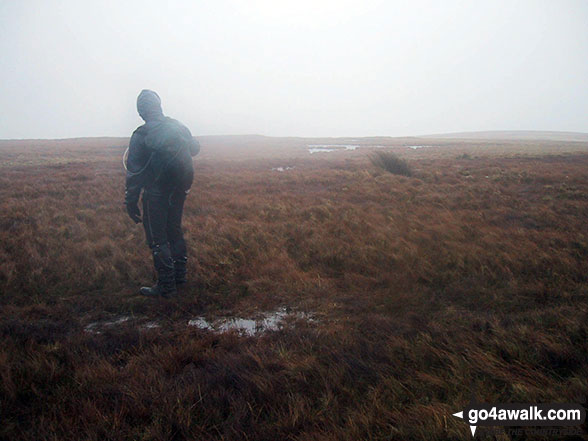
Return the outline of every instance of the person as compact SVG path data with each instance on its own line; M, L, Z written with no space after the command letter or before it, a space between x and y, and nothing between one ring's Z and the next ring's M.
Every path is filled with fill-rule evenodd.
M147 243L151 250L158 281L155 286L140 288L140 293L146 296L155 297L159 296L170 297L177 293L177 285L186 283L187 250L181 225L184 203L193 181L194 173L192 157L199 153L200 145L192 136L188 128L174 119L164 116L159 95L153 91L145 89L141 91L137 99L137 111L145 123L134 131L130 140L128 152L125 197L125 203L128 214L135 223L143 223ZM140 195L142 190L142 216L138 204Z

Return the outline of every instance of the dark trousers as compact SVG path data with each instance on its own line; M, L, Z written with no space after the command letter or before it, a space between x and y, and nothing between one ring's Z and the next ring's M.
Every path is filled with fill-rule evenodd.
M168 188L157 187L146 189L143 195L143 221L147 242L153 253L154 264L158 275L158 283L162 285L172 285L176 282L185 282L186 273L187 251L181 225L184 203L188 191L174 187Z

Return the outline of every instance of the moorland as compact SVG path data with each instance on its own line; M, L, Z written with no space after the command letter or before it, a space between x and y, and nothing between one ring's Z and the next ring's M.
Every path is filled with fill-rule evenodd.
M320 139L251 137L201 137L202 151L195 161L196 178L185 209L184 227L189 246L190 281L175 298L155 300L138 296L137 288L155 278L141 226L131 222L123 208L124 174L121 160L128 138L0 141L0 440L471 440L469 427L451 414L463 408L473 395L483 402L576 402L588 393L588 142L532 139L370 138ZM250 335L235 329L224 332L187 325L196 317L253 317L280 309L296 312L278 328ZM408 162L412 176L397 175L375 166L369 158L377 151L393 152ZM545 439L538 436L488 435L480 428L479 439ZM308 145L327 150L310 153ZM585 425L576 439L588 436Z

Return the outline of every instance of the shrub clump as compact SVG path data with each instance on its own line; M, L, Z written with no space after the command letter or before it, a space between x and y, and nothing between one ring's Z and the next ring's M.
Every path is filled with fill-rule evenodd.
M383 169L391 173L406 176L412 176L412 170L408 163L403 159L397 156L395 153L383 151L379 151L374 154L370 156L370 160L374 165Z

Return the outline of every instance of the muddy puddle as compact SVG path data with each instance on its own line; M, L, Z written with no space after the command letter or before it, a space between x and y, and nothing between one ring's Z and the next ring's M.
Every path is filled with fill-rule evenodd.
M187 326L194 326L198 328L220 333L225 332L236 331L241 334L251 336L258 335L264 332L278 330L293 323L298 320L315 321L310 313L289 310L288 308L283 307L273 311L260 313L251 318L247 318L232 316L224 316L208 319L203 316L199 316L187 321ZM105 331L113 329L126 323L132 320L137 328L146 330L160 328L161 324L156 320L148 320L144 317L123 315L105 320L93 322L87 325L84 329L85 332L93 334L101 334Z
M130 316L120 316L109 320L93 322L87 325L84 329L87 333L100 334L105 330L114 328L127 322L133 318Z
M194 326L215 332L223 332L236 331L242 334L252 336L260 334L264 332L278 330L288 325L288 323L297 320L315 321L309 313L289 311L285 308L281 308L277 310L260 314L255 318L227 317L221 317L209 320L202 316L189 320L188 326Z
M343 150L355 150L360 147L357 145L335 144L313 144L311 145L307 145L308 150L310 154L324 152L330 152Z

